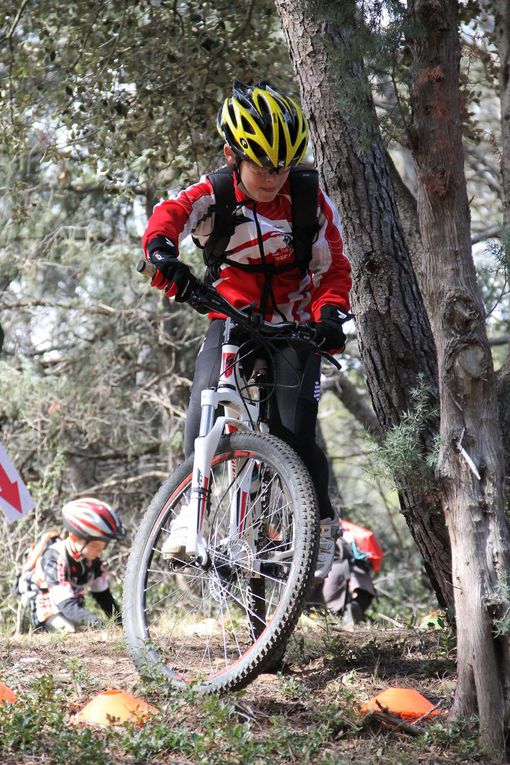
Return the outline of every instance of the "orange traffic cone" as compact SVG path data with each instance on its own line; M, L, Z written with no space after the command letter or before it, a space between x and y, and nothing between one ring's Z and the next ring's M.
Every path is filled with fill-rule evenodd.
M16 701L16 694L4 684L5 683L0 682L0 704L4 702L8 702L13 703Z
M102 726L119 725L128 720L136 722L145 722L150 714L155 714L158 710L146 702L125 691L114 689L103 691L95 697L72 719L76 722Z
M361 713L386 711L408 720L415 720L424 716L431 717L440 714L438 710L434 709L434 705L430 702L416 690L407 688L389 688L367 701L361 708Z

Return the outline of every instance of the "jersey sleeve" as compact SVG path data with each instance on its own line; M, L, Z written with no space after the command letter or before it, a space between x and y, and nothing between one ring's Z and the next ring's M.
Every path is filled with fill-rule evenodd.
M313 275L314 287L311 294L311 305L312 319L316 321L320 320L320 312L322 307L326 305L337 306L347 313L350 307L349 296L352 283L350 274L351 268L349 263L343 252L342 226L339 213L325 193L319 190L319 232L312 248L312 258L309 266Z
M178 251L180 243L188 236L197 232L210 234L213 228L211 217L213 212L214 194L210 181L204 176L199 182L180 192L175 199L162 201L155 206L142 239L142 243L146 256L148 244L157 236L168 238L174 245Z
M120 624L121 623L120 608L109 589L101 592L92 592L93 598L107 616L109 617L116 616L115 621Z

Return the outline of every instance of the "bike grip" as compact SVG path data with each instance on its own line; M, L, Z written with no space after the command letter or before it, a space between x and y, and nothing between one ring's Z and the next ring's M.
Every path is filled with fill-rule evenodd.
M151 263L142 259L138 261L136 267L137 271L147 279L152 279L156 272L156 267Z

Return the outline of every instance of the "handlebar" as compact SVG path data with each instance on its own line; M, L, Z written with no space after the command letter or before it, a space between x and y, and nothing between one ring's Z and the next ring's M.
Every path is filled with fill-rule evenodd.
M340 363L330 354L322 350L315 342L315 329L308 324L288 321L275 324L267 321L249 305L243 309L236 308L215 290L192 276L190 295L184 301L199 313L219 312L229 317L246 329L252 330L275 339L279 337L304 343L320 354L340 370ZM137 264L137 271L148 279L152 279L156 272L156 267L148 261L140 260Z

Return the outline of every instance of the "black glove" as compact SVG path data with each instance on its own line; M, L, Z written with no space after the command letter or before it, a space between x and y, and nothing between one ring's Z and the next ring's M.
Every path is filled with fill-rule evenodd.
M326 305L321 308L321 320L316 324L315 333L315 340L322 350L329 352L340 352L344 350L347 340L342 328L343 323L352 317L337 306Z
M152 281L152 285L160 289L164 289L166 294L175 295L176 301L181 302L185 301L191 293L193 276L188 266L178 259L175 247L171 241L163 237L159 236L149 243L147 258L158 270Z

